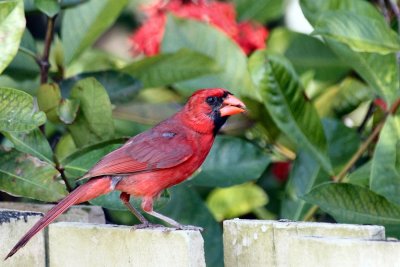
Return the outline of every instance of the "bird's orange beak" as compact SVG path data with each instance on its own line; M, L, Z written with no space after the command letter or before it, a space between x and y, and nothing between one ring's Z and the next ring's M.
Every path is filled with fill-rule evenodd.
M229 94L223 101L221 109L220 108L221 117L233 115L245 112L246 107L242 101L230 94Z

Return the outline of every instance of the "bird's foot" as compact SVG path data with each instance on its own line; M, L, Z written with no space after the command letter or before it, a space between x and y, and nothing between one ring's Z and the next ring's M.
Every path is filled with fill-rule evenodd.
M203 230L203 228L201 227L190 225L178 225L180 226L175 226L177 230L187 230L198 231L202 232Z
M149 222L140 224L136 225L133 225L131 229L132 230L145 229L149 229L164 228L168 228L163 225L159 224L154 224L152 223Z

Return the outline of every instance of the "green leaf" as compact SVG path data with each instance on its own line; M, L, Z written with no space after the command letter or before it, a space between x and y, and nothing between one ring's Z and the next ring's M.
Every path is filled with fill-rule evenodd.
M174 53L168 53L142 59L142 60L131 63L121 70L132 75L140 80L145 88L151 87L164 86L178 82L195 78L209 74L214 74L219 72L222 70L215 61L208 56L198 52L193 51L183 48Z
M258 179L264 171L270 162L270 159L262 150L251 143L238 138L223 136L218 136L207 158L201 167L199 173L191 180L192 184L210 187L226 187Z
M111 140L92 145L87 146L76 151L69 155L65 158L61 159L61 164L64 168L67 176L69 180L74 180L82 176L91 168L104 156L114 150L120 147L126 140L121 138Z
M382 54L386 54L400 50L400 39L394 31L390 29L385 20L380 17L376 18L373 18L353 13L355 12L341 10L339 11L325 12L317 21L313 35L321 35L324 37L328 37L349 46L353 50L359 52L373 52Z
M58 13L60 10L60 1L58 0L34 0L34 3L37 8L42 12L44 13L49 17L53 17L58 14Z
M168 118L174 114L179 111L179 106L174 103L129 103L129 104L117 106L113 111L114 118L135 122L148 125L154 125Z
M334 41L328 38L327 43L337 55L351 67L368 83L375 92L377 94L384 99L389 105L394 102L400 94L399 89L399 69L395 54L382 55L374 53L362 53L353 51L345 45Z
M379 137L379 140L375 149L372 162L370 186L371 190L385 197L389 200L397 204L400 204L400 115L388 117L382 130Z
M338 222L343 223L368 224L373 224L382 225L398 231L400 230L400 207L391 203L384 198L365 188L350 184L325 183L313 189L310 193L303 197L307 202L320 206L321 209L333 216Z
M346 177L346 181L350 182L349 183L365 187L369 187L370 182L371 170L372 165L372 161L368 161L368 162L364 164Z
M117 191L113 191L105 195L100 196L94 199L89 201L92 205L101 206L107 209L121 211L126 211L128 210L125 205L121 202L120 197L121 192ZM163 207L167 204L170 199L169 193L168 195L167 191L163 192L159 198L154 201L154 209L159 209ZM130 202L136 209L141 210L141 202L142 202L140 198L137 198L131 197Z
M59 172L54 167L47 163L42 161L35 157L12 150L12 151L0 153L0 190L1 190L15 196L19 196L31 198L38 200L52 202L57 201L66 196L67 192L63 183L61 183L57 177L59 177Z
M277 125L292 141L300 147L308 151L314 156L327 172L331 173L332 169L331 164L327 156L327 146L325 137L320 119L312 103L308 100L293 68L289 62L281 56L270 54L265 51L254 52L253 57L259 57L264 60L265 64L259 65L260 69L256 70L263 77L258 89L266 107Z
M77 150L76 146L71 135L68 133L67 133L62 136L61 137L56 145L55 149L54 150L55 155L58 161L61 162L67 157Z
M281 206L281 213L280 217L291 220L301 220L311 205L306 203L300 198L307 193L317 184L322 181L327 181L323 178L324 174L321 170L320 166L316 160L308 153L303 151L299 151L296 156L296 159L293 164L286 187L286 196L283 200Z
M321 81L334 82L339 80L349 72L349 69L346 64L339 59L323 42L316 38L303 34L291 31L285 28L277 28L272 31L270 36L268 39L268 50L282 54L290 60L297 72L301 75L312 70L314 73L314 79Z
M79 147L105 140L112 138L114 134L114 126L112 116L112 107L106 91L102 85L94 78L88 78L78 81L71 92L71 99L80 101L80 111L74 123L68 126L76 144Z
M59 118L63 123L68 124L72 124L75 119L76 118L79 107L79 100L62 99L59 105L57 110L57 114Z
M28 133L21 133L3 132L6 138L10 140L14 144L15 148L21 152L29 154L54 166L53 157L53 153L49 143L46 138L43 134L38 128Z
M39 88L37 92L37 99L40 110L44 111L47 115L48 118L50 114L50 113L55 111L58 106L61 99L61 92L59 87L56 83L52 83L50 84L42 84Z
M1 50L0 59L0 74L1 74L17 53L18 49L25 27L25 18L24 13L23 2L18 0L13 1L11 0L6 1L1 1L0 4L0 52Z
M138 93L142 87L140 81L130 75L123 73L111 70L101 71L82 73L64 80L61 83L61 87L63 92L69 92L77 81L81 80L85 78L92 77L99 81L106 89L112 103L121 103L126 102L134 98Z
M282 16L284 11L285 5L285 1L279 0L265 0L261 1L257 0L232 0L235 5L238 19L241 21L248 20L254 20L259 22L263 24L277 19Z
M250 183L245 183L247 184L238 185L226 188L217 188L212 191L209 195L207 199L207 205L217 221L221 221L225 219L233 218L241 216L251 212L255 209L263 206L268 203L268 197L262 188L254 184Z
M302 220L305 214L311 206L303 201L301 197L308 193L314 187L319 184L330 180L330 176L325 171L321 169L320 164L308 153L304 151L300 151L297 155L292 168L286 188L287 197L282 201L281 216L283 218L293 220ZM358 136L354 129L347 128L340 120L324 119L323 121L324 131L326 135L328 144L328 154L330 159L333 164L333 168L336 172L342 169L344 165L351 158L358 148L360 141Z
M65 51L65 62L68 64L78 57L85 49L92 45L103 32L112 25L126 4L127 0L116 1L108 0L97 0L95 1L89 1L74 8L68 9L64 14L61 32L62 40Z
M209 88L220 87L225 88L236 94L243 95L258 99L259 98L252 84L250 76L247 69L247 59L245 55L233 40L232 40L225 34L219 30L211 26L204 23L192 20L179 19L169 15L167 21L164 38L162 42L161 50L165 53L171 53L176 52L183 48L186 48L206 55L215 60L220 67L224 68L222 72L215 75L210 75L179 83L178 86L185 89L192 90L200 88Z
M169 190L171 195L171 199L167 205L167 206L160 210L162 214L170 217L176 220L180 223L185 224L200 226L206 230L201 233L204 239L204 243L206 263L207 266L223 266L222 232L221 228L214 218L197 192L192 188L188 187L186 183L175 186Z
M35 41L32 36L28 29L25 29L17 54L11 62L4 71L4 74L9 76L19 81L24 80L32 79L38 76L40 72L40 69L36 61L37 50Z
M34 101L32 96L24 92L15 89L9 88L0 87L0 99L2 100L0 103L0 131L7 131L14 132L29 131L45 123L46 117L44 113L40 111L38 111L36 106L34 105Z
M349 77L344 80L339 84L329 88L321 95L314 101L316 108L321 116L325 116L334 115L337 117L341 117L351 112L360 106L364 102L370 101L374 96L373 90L368 86L364 83L356 79Z
M58 0L59 4L62 10L63 9L70 8L88 1L90 0ZM39 10L35 3L38 0L24 0L24 6L25 12L31 12Z
M308 20L314 26L319 18L324 16L326 11L333 11L338 10L351 11L355 13L356 15L360 15L372 18L383 18L376 8L368 2L364 0L300 0L301 9Z

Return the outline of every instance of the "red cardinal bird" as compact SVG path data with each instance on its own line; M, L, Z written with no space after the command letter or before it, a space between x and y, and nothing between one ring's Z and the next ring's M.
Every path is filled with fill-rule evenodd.
M164 221L178 229L202 229L197 227L182 225L172 219L153 211L153 201L165 189L184 181L202 164L210 150L216 134L230 115L241 113L245 111L245 105L229 92L223 89L200 89L192 95L184 107L170 118L160 123L153 128L131 138L121 147L105 156L81 178L89 178L90 180L77 188L55 206L26 233L9 253L5 259L11 257L37 233L52 222L72 205L84 202L115 190L121 191L120 199L128 208L143 223L134 228L143 228L152 226L129 202L130 196L141 197L142 201L141 207L147 213Z

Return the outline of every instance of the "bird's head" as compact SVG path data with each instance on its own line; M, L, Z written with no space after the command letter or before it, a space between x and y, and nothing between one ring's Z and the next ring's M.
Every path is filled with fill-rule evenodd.
M241 113L245 111L245 106L242 101L235 97L227 90L219 88L214 88L210 89L202 89L197 91L191 96L183 109L183 113L185 116L185 121L196 130L200 132L213 132L215 135L226 121L229 116Z

